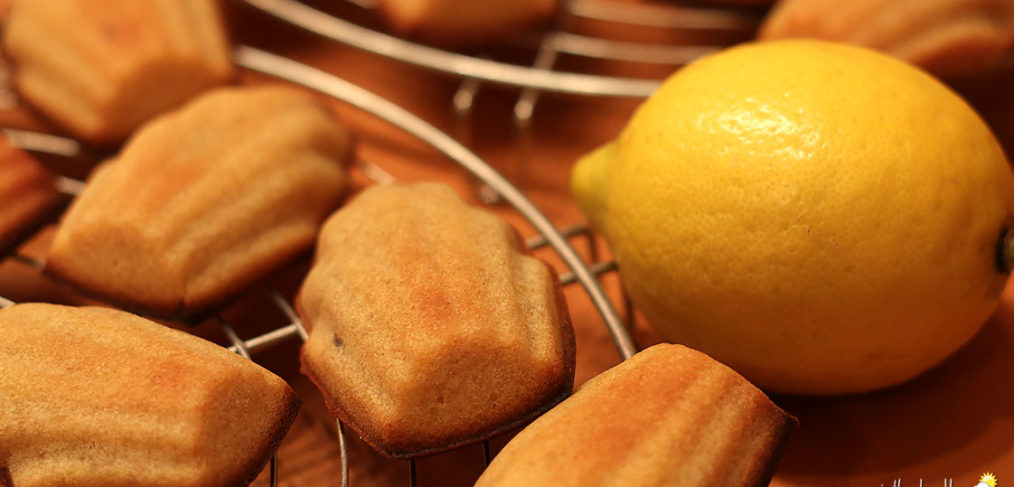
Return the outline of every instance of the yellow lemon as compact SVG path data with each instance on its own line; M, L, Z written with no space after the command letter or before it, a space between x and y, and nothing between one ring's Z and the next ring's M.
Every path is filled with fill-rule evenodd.
M675 74L639 108L619 138L578 161L570 182L578 204L607 239L616 257L624 284L638 308L667 339L697 348L732 366L759 385L773 391L809 394L834 394L860 392L900 383L930 368L968 341L990 315L1005 284L1004 241L1014 207L1014 182L1001 148L985 124L962 99L925 73L889 57L860 48L815 41L783 41L739 46L700 60Z

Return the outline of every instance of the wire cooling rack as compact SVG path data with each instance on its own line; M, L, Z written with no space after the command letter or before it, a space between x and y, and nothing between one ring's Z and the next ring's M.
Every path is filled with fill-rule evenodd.
M512 112L522 151L540 95L544 92L586 96L642 98L653 93L660 81L553 70L562 55L678 67L721 46L666 46L590 37L562 29L574 18L656 28L752 31L758 22L757 13L723 9L628 4L605 0L578 0L567 2L553 29L528 42L534 54L533 64L525 66L447 51L421 45L364 27L315 9L294 0L245 0L246 3L285 21L338 42L403 62L442 72L459 80L451 105L461 135L471 122L475 96L486 84L520 90ZM563 285L581 284L602 317L623 360L637 352L626 327L595 278L616 270L615 261L599 261L594 239L586 225L558 228L509 181L458 141L408 111L334 75L258 49L240 46L233 52L236 65L311 88L371 114L420 139L449 157L483 184L479 196L487 203L506 201L540 232L525 243L530 250L551 246L571 270L559 276ZM307 331L287 299L278 291L268 288L262 290L289 322L259 336L243 340L220 314L215 320L230 343L230 350L247 358L294 337L306 341ZM51 135L5 129L13 144L28 150L67 156L77 155L81 148L75 141ZM360 160L355 167L377 185L392 182L394 178L377 166ZM341 472L340 485L349 486L348 453L341 421L337 425ZM586 264L567 241L572 238L588 239L592 264ZM80 181L60 177L58 187L67 194L77 194L84 187ZM19 253L10 258L41 270L45 263ZM269 463L270 485L275 486L279 480L274 456ZM368 11L375 6L371 0L348 0ZM416 486L415 460L410 460L409 485ZM483 444L486 464L490 461L489 442ZM0 297L0 308L14 304L10 300Z
M604 0L574 0L565 2L555 28L542 34L534 47L538 54L532 66L524 66L462 54L419 44L364 27L293 0L243 0L248 4L290 23L338 42L407 63L424 67L467 79L544 91L586 95L629 97L645 97L651 94L659 84L657 80L617 77L556 71L551 68L561 54L629 62L669 65L683 65L707 53L717 51L721 46L662 45L619 41L581 35L562 30L572 19L586 19L642 27L699 30L735 30L749 32L756 28L759 18L756 13L743 10L627 3ZM359 0L350 2L368 10L374 7L374 1Z
M365 111L415 136L439 150L494 189L541 233L525 243L532 250L549 246L556 251L572 271L560 275L562 285L581 284L603 317L624 360L633 355L636 349L622 321L596 281L596 276L616 270L615 261L602 261L587 265L568 242L569 237L584 236L594 245L589 229L581 225L558 229L515 187L476 155L444 133L405 110L355 85L327 73L263 51L247 47L238 47L234 53L234 60L239 66L312 88ZM274 304L288 319L289 323L254 338L242 339L221 314L215 318L231 345L230 350L247 358L258 352L294 337L306 341L307 331L291 305L281 293L269 288L264 290ZM13 144L27 150L67 156L77 155L78 146L74 141L56 136L10 129L4 129ZM376 184L386 184L394 181L393 177L375 165L360 160L356 167ZM341 486L348 486L348 460L342 424L337 425L342 471ZM61 176L56 185L63 192L73 196L83 189L83 182ZM45 262L15 252L10 258L39 270L44 268ZM271 486L277 485L276 461L273 457L269 465ZM409 484L415 486L415 465L412 459ZM0 308L13 305L13 301L0 297ZM484 448L487 464L489 459L488 442Z
M529 164L532 119L543 92L583 96L645 98L656 90L661 81L555 70L562 56L574 56L604 60L677 67L724 47L650 44L591 37L566 30L573 21L582 19L641 27L671 29L753 31L761 19L755 11L621 3L607 0L566 0L552 28L528 43L534 61L528 66L491 59L486 54L468 55L423 45L380 32L292 0L244 0L248 4L289 23L339 43L405 63L437 71L459 81L450 107L455 116L457 141L403 109L335 77L284 58L244 47L236 52L236 64L321 91L375 115L426 142L458 163L481 182L477 189L480 200L490 204L506 200L537 229L541 235L527 243L530 249L551 245L572 271L560 276L563 284L581 283L601 315L623 361L637 352L625 326L594 277L617 269L614 261L598 262L595 240L586 226L577 226L558 231L516 187L467 149L476 95L486 85L519 90L512 113L518 139L521 171ZM588 268L565 239L577 235L587 236L593 262ZM347 486L347 456L340 422L339 439L342 456L342 485ZM376 7L374 0L347 0L368 12ZM416 486L415 460L411 460L409 485ZM484 442L484 463L489 464L489 442ZM633 312L628 312L628 324L632 324Z
M726 45L688 45L679 43L637 42L586 35L570 27L583 21L592 21L622 28L651 29L670 31L721 31L735 34L732 38L737 42L747 39L756 29L761 19L761 12L755 9L619 2L615 0L565 0L552 28L531 37L509 39L502 42L530 52L531 64L523 65L496 59L490 52L471 55L435 48L390 35L311 7L297 0L243 0L248 4L281 20L342 44L408 64L427 68L458 80L458 87L452 99L452 108L457 126L454 134L467 146L473 117L474 100L485 85L519 90L511 113L518 140L518 173L523 174L530 165L532 117L543 93L641 99L657 90L661 80L624 77L560 70L559 62L566 57L675 68L720 49ZM480 184L475 188L481 201L488 203L500 202L499 194L488 185ZM345 0L345 2L376 16L376 0Z

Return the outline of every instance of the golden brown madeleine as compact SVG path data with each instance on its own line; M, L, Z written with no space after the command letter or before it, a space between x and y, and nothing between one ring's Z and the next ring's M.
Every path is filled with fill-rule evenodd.
M1014 0L781 0L764 22L758 37L762 39L809 37L850 43L877 49L922 67L939 76L947 77L974 73L995 64L1014 44Z
M321 223L339 203L348 180L343 164L351 149L349 134L309 95L288 87L267 86L254 88L221 88L199 97L180 110L151 121L134 136L116 158L100 165L62 220L47 258L47 270L87 293L135 309L166 316L197 316L226 300L289 259L311 247Z
M0 311L0 328L5 336L0 342L0 461L0 484L6 470L14 487L82 486L125 487L239 486L248 484L258 473L283 438L298 411L298 401L284 380L250 361L206 341L121 311L94 307L77 308L46 304L20 304Z
M226 35L214 0L13 0L4 32L4 48L16 65L15 81L18 90L28 101L77 137L96 143L119 142L144 122L156 115L179 105L196 94L230 79L233 69L229 55Z
M362 438L389 457L413 457L477 441L525 422L564 398L572 389L575 359L573 333L558 279L546 264L521 252L515 230L495 215L467 205L447 186L430 183L371 187L329 219L322 230L315 263L297 297L297 306L311 333L301 355L304 371L322 391L332 412L361 434Z
M586 383L574 395L530 424L506 445L478 480L476 487L544 485L558 487L604 485L639 487L681 486L760 486L768 484L786 443L797 422L736 372L701 353L679 345L661 344L645 350Z
M23 151L12 146L6 138L0 136L0 256L4 255L46 219L65 199L56 189L54 176Z
M559 0L489 0L478 2L463 2L456 0L380 0L379 7L386 20L400 33L439 44L450 45L475 45L520 32L526 29L550 21L558 7Z

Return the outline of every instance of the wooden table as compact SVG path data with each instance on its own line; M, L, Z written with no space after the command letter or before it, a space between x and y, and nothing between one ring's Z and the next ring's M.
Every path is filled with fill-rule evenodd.
M956 486L973 486L984 471L995 471L1002 484L1014 481L1014 290L1008 289L995 315L972 342L940 366L906 385L872 394L832 398L773 397L776 402L800 418L800 424L771 485L784 486L836 485L889 486L898 478L905 485L940 485L951 478ZM517 90L484 88L477 97L473 122L468 127L471 148L517 183L558 226L584 222L568 195L567 180L571 164L580 155L615 136L637 104L637 100L546 95L538 105L531 131L521 135L512 124L511 111ZM237 41L277 53L343 77L401 105L449 133L461 133L463 127L453 118L451 99L459 81L437 73L395 62L322 39L240 5L232 5L227 12ZM303 410L279 451L280 486L336 486L340 475L335 427L314 387L298 373L298 343L293 339L253 358L288 379L304 402ZM473 182L451 162L426 145L372 117L330 99L338 116L357 133L359 159L379 165L403 181L440 180L455 186L464 195L473 195ZM569 286L565 291L578 337L578 384L620 361L600 317L579 286ZM1014 139L1014 69L1004 69L978 79L963 80L954 84L987 118L1010 152ZM469 486L482 470L482 447L475 446L417 461L419 486ZM10 259L0 264L0 294L19 301L38 300L67 303L89 302ZM351 486L408 486L409 463L381 458L350 434ZM260 294L255 292L225 312L225 317L247 338L285 323ZM79 178L108 151L93 150L83 163L46 158L47 162ZM0 114L0 124L51 130L28 111L19 109ZM306 269L305 259L273 277L271 282L291 294ZM659 340L642 319L638 319L633 333L641 348ZM47 229L23 248L24 254L42 256L51 232ZM536 232L508 207L492 207L528 236ZM603 281L614 302L621 306L618 276L608 274ZM212 323L189 330L222 343L227 343ZM633 68L601 63L590 68L605 72L631 74ZM264 76L243 73L241 83L277 82ZM736 35L702 40L727 44L739 40ZM537 253L565 271L551 251ZM500 437L492 442L494 453L507 439ZM358 188L370 184L361 174L356 177ZM586 243L575 240L575 246L587 256ZM632 75L662 75L638 68ZM255 485L267 485L267 475L261 475ZM530 151L527 163L521 163L524 150Z

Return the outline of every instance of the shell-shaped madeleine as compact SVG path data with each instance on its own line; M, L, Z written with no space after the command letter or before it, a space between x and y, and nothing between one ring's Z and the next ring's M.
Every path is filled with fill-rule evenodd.
M488 0L481 2L463 2L455 0L380 0L380 11L388 22L399 32L431 42L453 45L475 45L517 33L535 25L548 22L553 16L559 4L559 0Z
M412 457L483 439L531 419L571 392L574 369L574 337L558 280L546 264L521 252L515 230L493 214L468 206L447 186L430 184L371 187L328 220L321 233L315 262L297 298L297 306L311 333L301 355L304 371L322 391L331 410L378 450L393 457Z
M21 304L0 311L0 400L0 482L19 487L83 486L122 487L155 487L246 486L258 473L288 430L299 407L290 387L281 379L252 362L206 341L121 311L95 307L78 308L46 304Z
M761 391L731 369L701 353L679 345L661 344L647 349L584 384L572 396L530 424L507 444L477 481L476 487L523 486L555 486L560 487L602 485L633 486L766 486L797 421L772 403Z
M0 137L0 256L4 255L24 237L41 223L65 199L56 189L54 176L23 151L12 146L6 138Z
M4 32L5 50L16 65L15 80L19 92L36 107L77 137L96 143L119 142L147 120L182 103L196 94L227 81L233 75L226 34L214 0L13 0Z
M102 163L62 219L48 255L47 270L94 296L157 315L194 317L219 304L287 260L311 247L320 224L339 203L348 179L343 164L350 153L350 135L309 95L288 87L270 86L253 88L219 88L196 99L181 109L154 120L138 132L115 159Z
M997 62L1014 44L1014 2L1008 0L782 0L769 15L759 33L759 39L810 37L857 44L882 51L922 67L939 76L946 77L975 73Z

